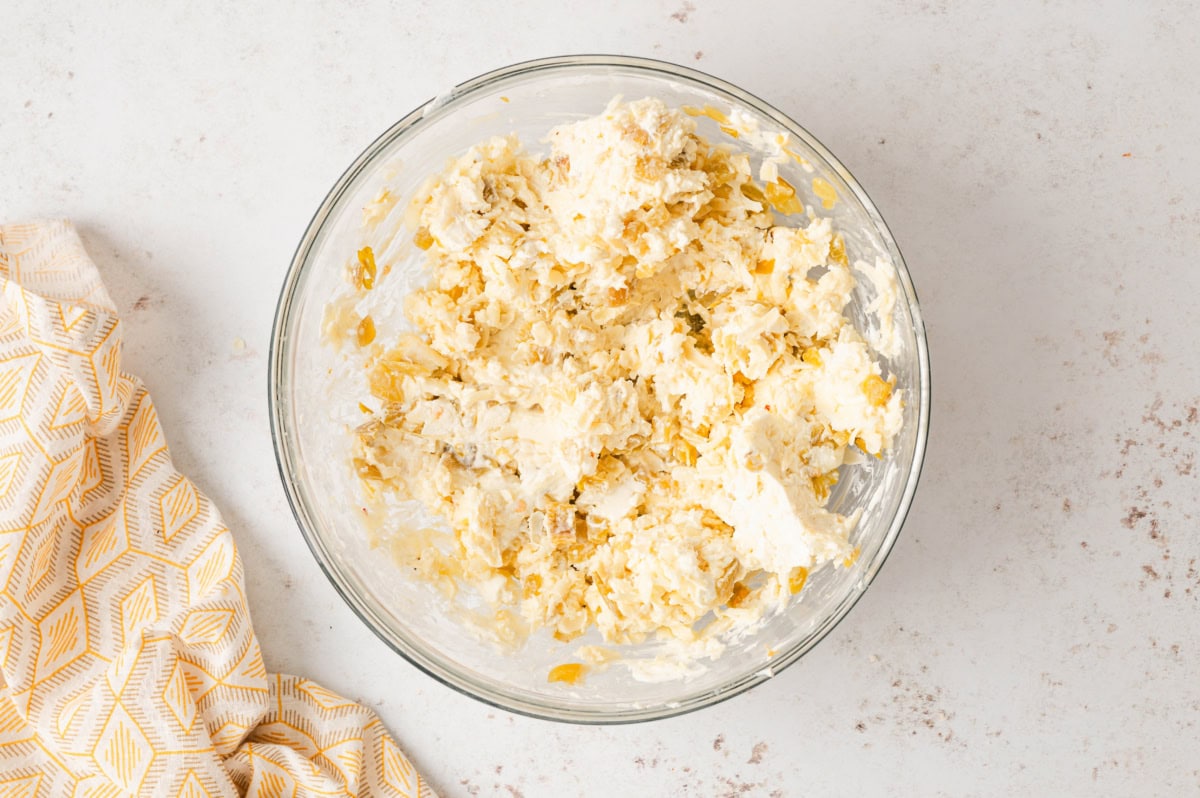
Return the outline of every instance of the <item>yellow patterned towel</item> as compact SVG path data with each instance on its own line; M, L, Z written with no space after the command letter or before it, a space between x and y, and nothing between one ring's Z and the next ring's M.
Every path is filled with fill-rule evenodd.
M63 221L0 227L0 647L0 795L5 796L316 796L433 796L373 712L301 678L266 673L243 591L241 564L230 532L209 500L173 468L151 399L138 379L121 371L122 330L116 311L71 225Z

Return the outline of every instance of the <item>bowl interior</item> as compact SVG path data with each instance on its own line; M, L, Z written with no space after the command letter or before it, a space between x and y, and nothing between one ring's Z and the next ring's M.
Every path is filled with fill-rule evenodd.
M562 720L611 723L665 716L712 703L768 677L809 649L845 614L878 570L899 530L915 485L924 443L929 398L924 337L908 274L884 223L850 175L811 137L756 99L718 81L677 67L632 59L575 59L522 64L469 82L405 118L374 143L346 173L319 210L298 251L283 291L273 344L271 400L277 448L286 487L306 539L337 589L376 633L421 668L458 689L511 710ZM597 114L617 94L629 100L652 95L670 104L740 109L754 117L766 132L790 132L794 149L809 165L789 160L780 173L843 234L851 261L881 259L897 267L900 296L895 310L901 350L886 366L906 395L904 428L889 455L846 469L829 502L834 510L865 509L852 539L862 553L851 568L824 568L814 573L799 598L753 633L730 641L723 655L675 678L655 667L659 649L652 643L619 649L638 669L618 665L592 673L579 685L550 684L545 676L552 666L571 660L580 643L600 643L598 635L564 644L537 633L520 650L504 651L478 635L439 591L397 566L364 515L362 499L349 462L350 429L364 419L356 402L366 394L365 379L320 340L325 303L340 290L344 268L361 246L372 245L380 265L390 267L373 292L371 312L379 329L405 326L397 299L424 281L418 252L400 222L408 196L447 160L488 137L516 132L529 151L546 151L543 139L551 126ZM862 279L847 314L869 337L878 321L864 312L868 280ZM811 191L814 176L832 184L840 201L827 210ZM376 212L364 230L364 212L385 188L398 201L389 213ZM731 141L711 119L699 118L701 132L710 139ZM430 522L414 514L414 527Z

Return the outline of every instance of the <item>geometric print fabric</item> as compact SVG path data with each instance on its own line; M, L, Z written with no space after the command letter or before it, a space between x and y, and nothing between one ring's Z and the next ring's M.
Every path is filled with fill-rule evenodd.
M250 621L237 549L217 510L172 464L153 404L139 379L121 371L121 326L115 309L70 223L58 221L0 227L0 797L161 795L176 798L219 796L430 796L434 795L371 711L301 678L267 674Z

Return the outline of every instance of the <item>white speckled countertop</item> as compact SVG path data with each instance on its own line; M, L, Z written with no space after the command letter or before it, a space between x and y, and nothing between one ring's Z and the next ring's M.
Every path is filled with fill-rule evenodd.
M215 499L238 538L268 667L307 675L375 707L437 789L448 796L679 795L1184 795L1200 791L1200 472L1200 360L1194 355L1200 292L1200 14L1173 3L910 2L828 3L603 2L526 4L448 2L220 4L55 3L6 1L0 64L0 219L65 216L76 221L128 322L127 364L153 391L177 464ZM851 168L883 211L907 257L927 318L934 382L933 427L924 477L905 531L880 577L848 619L799 664L745 696L683 718L632 727L580 728L515 717L450 691L410 667L356 620L321 574L299 537L278 480L267 423L265 358L277 292L294 247L325 191L364 145L406 111L448 86L505 63L564 52L619 52L668 59L714 73L767 99L807 126Z

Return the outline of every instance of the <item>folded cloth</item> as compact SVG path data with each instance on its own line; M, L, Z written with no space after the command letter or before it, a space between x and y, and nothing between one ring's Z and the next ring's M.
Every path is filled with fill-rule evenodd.
M371 711L302 678L266 673L247 607L240 560L231 534L212 505L172 464L151 399L138 379L121 371L122 329L113 304L69 222L0 226L0 645L0 796L310 796L430 796L434 795Z

